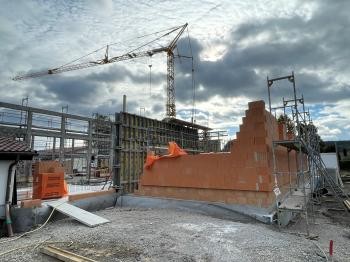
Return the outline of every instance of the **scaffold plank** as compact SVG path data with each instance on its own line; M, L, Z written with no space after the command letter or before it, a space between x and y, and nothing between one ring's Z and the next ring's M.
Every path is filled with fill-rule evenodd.
M52 202L47 202L47 205L51 206L53 208L57 211L62 213L80 222L90 227L94 227L103 224L110 222L110 221L106 219L91 213L87 211L70 204L66 202L58 201L50 201Z

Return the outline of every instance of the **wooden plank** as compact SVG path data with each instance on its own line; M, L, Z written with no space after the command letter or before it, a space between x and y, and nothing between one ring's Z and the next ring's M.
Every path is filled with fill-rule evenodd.
M115 189L111 189L109 190L99 191L91 192L87 192L75 194L72 194L68 196L68 201L70 202L91 197L103 196L104 195L115 194Z
M52 201L45 203L48 205L57 209L55 210L66 215L90 227L94 227L103 224L110 222L110 221L106 219L91 213L87 211L70 204L66 202L58 201Z
M55 247L50 245L41 249L41 252L47 255L58 259L62 261L69 262L98 262L95 260L93 260L74 253Z
M348 200L344 200L344 203L348 210L349 212L350 210L350 201Z

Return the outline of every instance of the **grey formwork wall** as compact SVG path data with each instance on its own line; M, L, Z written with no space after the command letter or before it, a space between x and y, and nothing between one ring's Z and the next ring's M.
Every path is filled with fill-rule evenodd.
M114 166L115 170L114 177L114 185L119 185L123 186L124 191L131 192L137 189L139 177L142 173L148 147L152 148L165 148L169 141L174 141L183 148L193 150L198 150L198 129L187 127L180 125L148 118L138 115L131 114L124 112L116 113L116 124L115 161Z

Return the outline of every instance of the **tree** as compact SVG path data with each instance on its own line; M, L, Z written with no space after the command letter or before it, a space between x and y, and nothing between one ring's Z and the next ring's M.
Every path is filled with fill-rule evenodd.
M287 115L283 114L282 114L278 117L277 121L278 123L285 124L287 132L288 133L294 134L295 133L294 128L295 130L295 126L293 122Z

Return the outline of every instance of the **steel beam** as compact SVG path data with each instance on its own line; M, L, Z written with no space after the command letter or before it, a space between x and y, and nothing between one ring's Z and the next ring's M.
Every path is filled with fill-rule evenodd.
M32 118L33 114L31 110L28 111L27 124L26 137L25 139L28 146L31 146L32 142L31 144L32 134Z
M88 125L88 137L89 137L87 141L88 141L88 148L86 156L87 164L87 175L88 181L90 181L91 175L91 165L92 147L92 129L93 127L92 120L89 120Z
M63 163L64 159L63 160L64 149L65 135L66 129L65 131L66 125L66 119L62 114L61 119L61 130L60 134L61 132L60 142L59 155L59 159L60 163Z
M67 114L49 110L36 108L32 107L18 105L4 102L0 102L0 107L8 108L21 111L32 111L33 113L37 113L42 114L56 116L60 117L63 115L67 118L79 120L88 121L92 119L92 118L85 117L77 115Z

